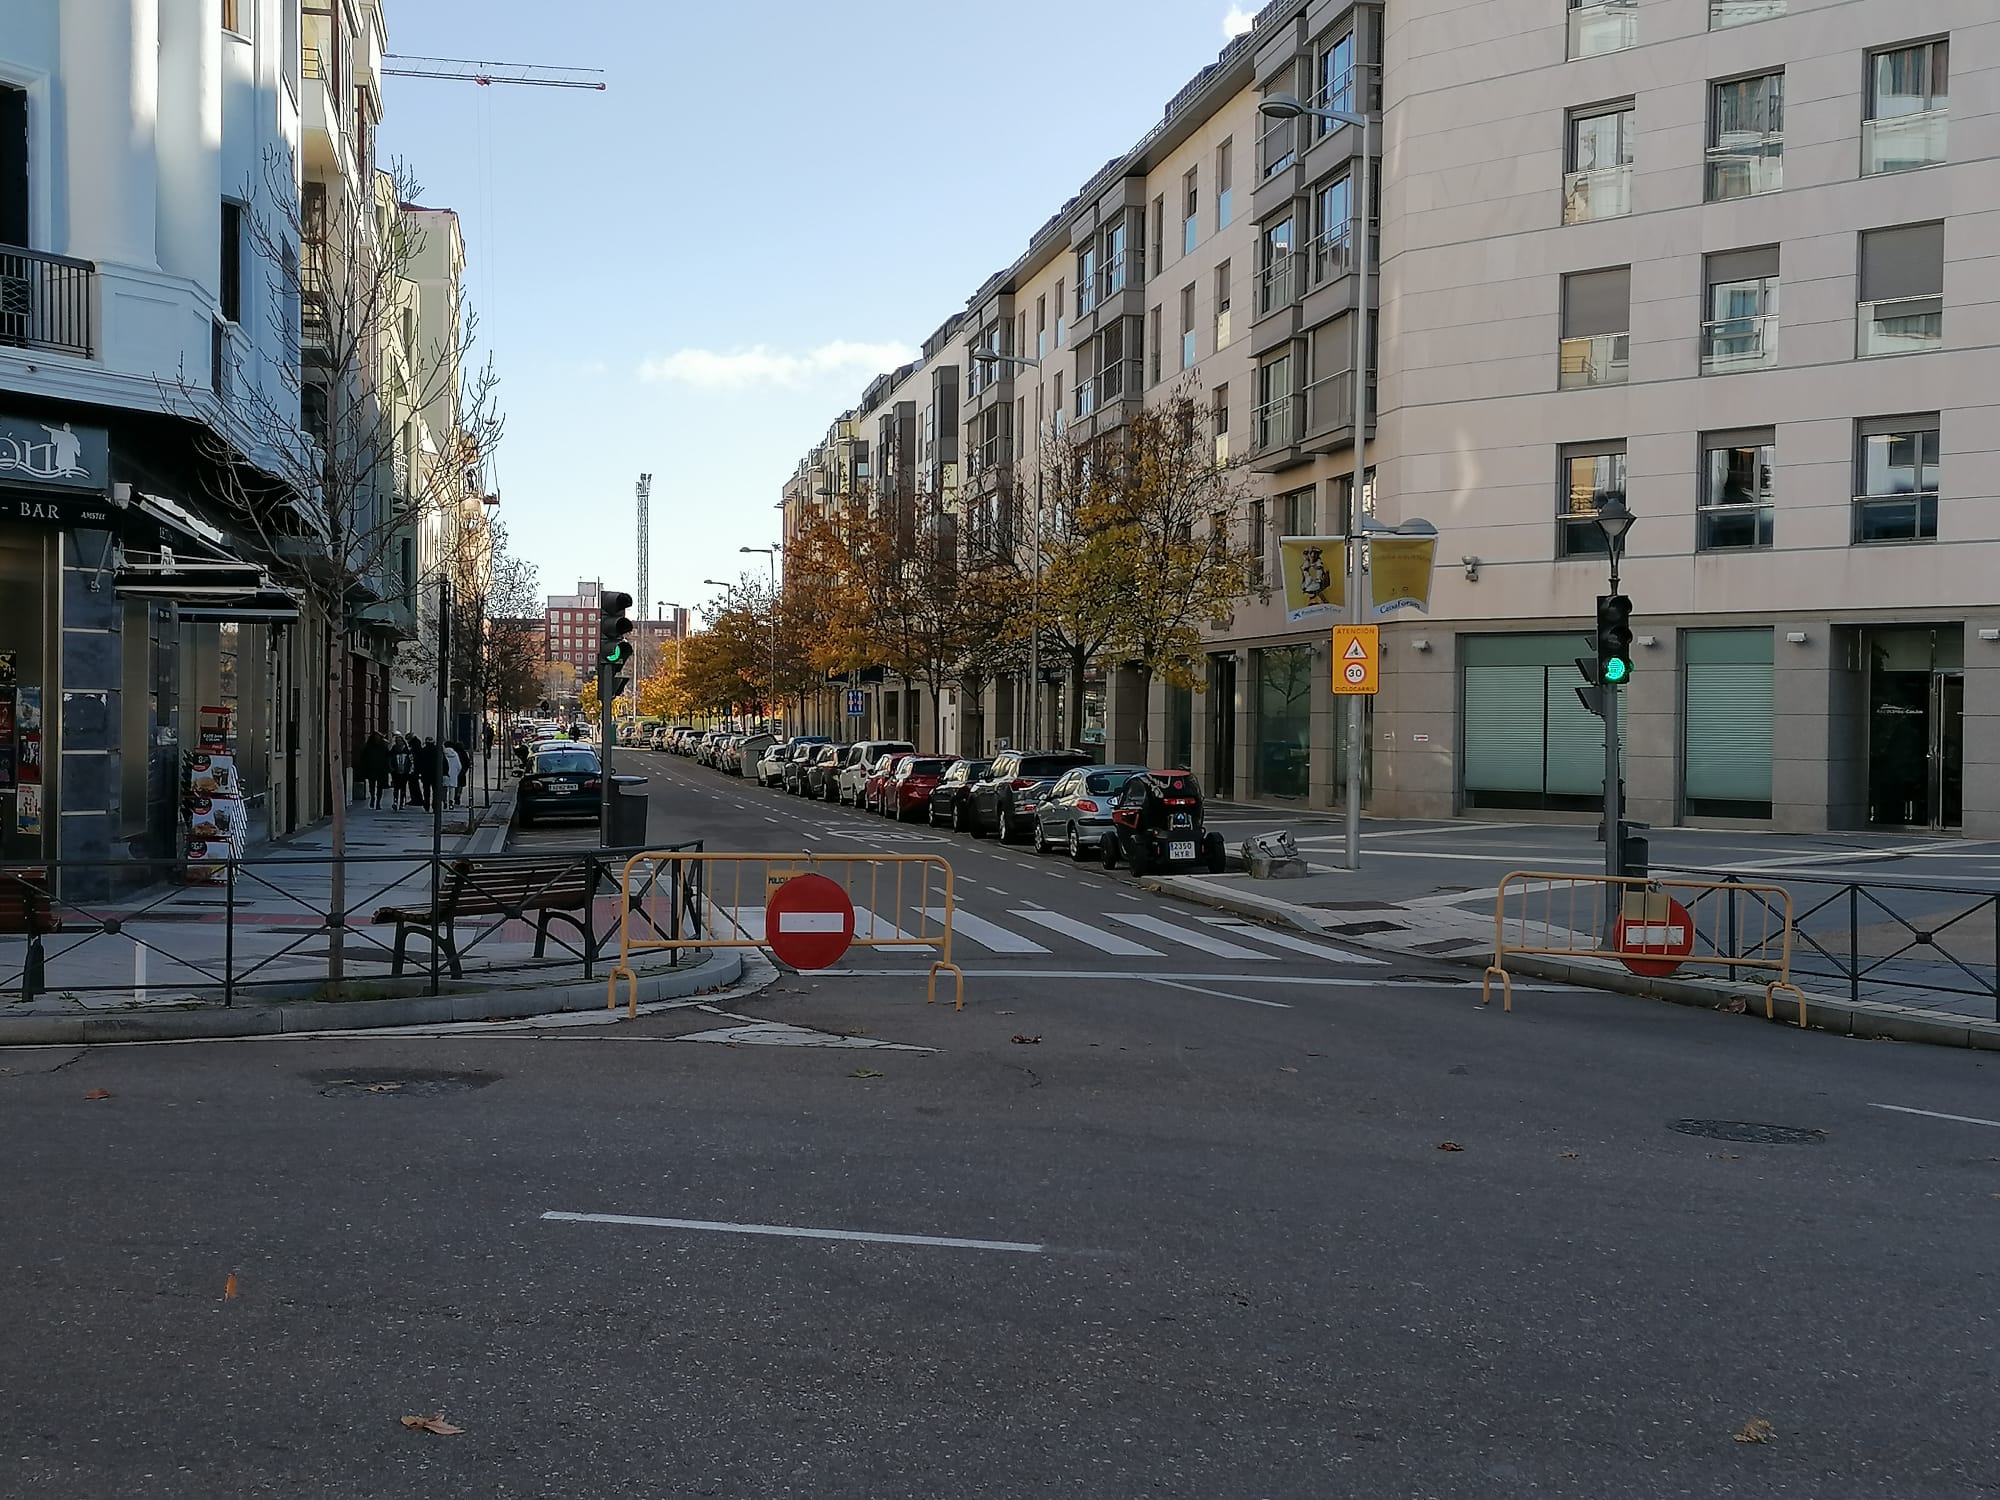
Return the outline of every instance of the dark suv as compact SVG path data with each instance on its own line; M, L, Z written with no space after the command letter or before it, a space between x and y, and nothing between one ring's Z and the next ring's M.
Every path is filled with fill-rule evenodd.
M993 762L988 759L961 759L950 766L931 793L928 808L928 822L933 826L943 823L956 831L965 831L967 822L970 789L989 774Z
M1076 767L1094 764L1094 758L1083 751L1005 751L996 757L986 778L972 785L967 795L967 828L975 838L994 830L1003 842L1013 843L1029 836L1033 826L1033 813L1057 779Z

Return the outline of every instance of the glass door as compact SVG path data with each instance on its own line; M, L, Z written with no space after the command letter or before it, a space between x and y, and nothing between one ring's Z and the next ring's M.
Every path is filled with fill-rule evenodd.
M1960 672L1941 672L1932 676L1930 714L1931 743L1929 756L1931 825L1940 831L1962 827L1964 678Z

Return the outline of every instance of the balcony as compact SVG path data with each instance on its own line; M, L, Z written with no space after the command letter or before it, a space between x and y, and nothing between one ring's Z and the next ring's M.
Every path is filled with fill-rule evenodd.
M1343 223L1326 231L1312 241L1310 248L1312 285L1318 286L1352 271L1352 225Z
M1257 280L1257 303L1259 318L1295 304L1302 290L1299 262L1301 257L1289 251L1279 256L1259 272Z
M1567 173L1564 180L1563 224L1570 225L1630 215L1633 168L1629 163L1614 166Z
M1559 351L1559 390L1626 384L1629 377L1629 333L1615 333L1566 338L1561 341Z
M92 307L96 269L93 263L40 253L20 247L0 245L0 346L27 349L86 358L92 357Z
M1252 455L1258 457L1295 447L1301 438L1300 427L1305 403L1290 394L1276 398L1256 408L1253 414L1254 421Z
M1771 367L1776 363L1777 314L1762 314L1704 321L1701 338L1701 372L1705 375L1726 374Z
M1863 175L1877 175L1917 169L1942 164L1947 160L1947 109L1936 110L1862 121Z
M1787 13L1787 0L1709 0L1709 26L1711 30L1718 30L1783 16Z
M1601 3L1574 6L1568 13L1568 57L1572 60L1631 48L1637 44L1637 0L1601 0Z
M1782 136L1773 134L1712 147L1706 154L1706 197L1708 201L1724 201L1778 191L1782 186Z
M1926 295L1859 303L1857 309L1857 358L1897 356L1935 351L1943 347L1942 296Z
M1091 416L1113 404L1125 400L1137 400L1143 392L1143 376L1139 362L1135 360L1121 360L1109 364L1095 372L1094 377L1079 382L1074 393L1074 415L1079 420Z

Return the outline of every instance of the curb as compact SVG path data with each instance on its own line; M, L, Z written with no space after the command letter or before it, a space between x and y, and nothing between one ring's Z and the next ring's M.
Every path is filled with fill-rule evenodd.
M1916 1008L1833 999L1807 994L1806 1027L1857 1039L1883 1039L2000 1052L2000 1023ZM1598 961L1513 955L1508 964L1512 973L1730 1014L1741 1002L1741 1015L1764 1020L1763 987L1715 981L1646 978ZM1191 877L1170 876L1138 882L1147 890L1196 902L1251 919L1287 925L1317 937L1329 937L1376 954L1485 970L1491 959L1490 939L1467 953L1417 953L1361 935L1352 936L1329 930L1315 909L1259 895L1204 886ZM1797 1028L1798 1002L1780 996L1770 1020Z
M384 1000L249 1006L223 1010L175 1011L0 1018L0 1046L75 1045L270 1036L312 1032L364 1030L482 1020L515 1020L605 1007L607 982L598 980L547 988L476 991ZM639 1004L686 998L737 983L744 969L741 951L717 951L693 967L654 971L638 975Z

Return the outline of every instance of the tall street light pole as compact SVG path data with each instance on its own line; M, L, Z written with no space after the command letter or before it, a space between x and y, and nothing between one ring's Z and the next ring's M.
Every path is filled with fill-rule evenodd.
M1356 258L1357 285L1353 409L1353 475L1345 528L1347 618L1357 626L1366 620L1362 596L1361 541L1364 532L1365 442L1370 364L1369 292L1370 282L1373 124L1369 110L1349 111L1306 105L1289 93L1267 95L1260 103L1260 113L1272 119L1322 119L1360 127L1361 158L1358 176L1357 232L1360 242ZM1348 695L1346 725L1345 864L1349 870L1360 870L1360 808L1362 793L1363 696ZM1361 64L1356 65L1352 76L1358 85Z
M770 634L771 638L769 700L767 704L767 721L775 718L768 709L779 701L778 688L778 591L776 577L776 558L782 544L775 544L770 547L757 547L743 546L738 549L741 554L766 554L770 569L770 607L771 611Z
M1039 588L1042 564L1042 506L1039 472L1036 477L1033 536L1033 569L1031 577L1031 617L1033 624L1030 635L1029 696L1028 738L1033 749L1042 747L1039 728L1042 691L1039 652L1041 621ZM974 349L971 357L981 364L1001 364L1025 368L1040 369L1041 360L1002 354L997 351ZM1017 432L1014 439L1017 445L1024 443L1023 435Z

